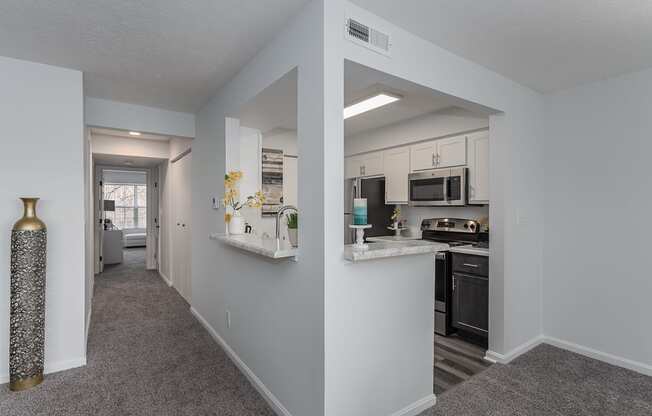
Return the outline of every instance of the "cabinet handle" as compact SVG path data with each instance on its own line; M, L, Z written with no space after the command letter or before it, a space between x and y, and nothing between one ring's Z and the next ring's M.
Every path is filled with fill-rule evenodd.
M480 267L476 264L464 263L463 266L475 268L476 268Z
M456 278L454 275L452 278L452 291L455 291L456 289Z
M434 152L432 155L432 166L436 166L436 156Z
M437 153L436 159L436 163L438 167L440 164L440 158L441 158L439 153Z
M361 166L359 166L359 174L362 175L363 175L363 167Z
M366 167L364 164L362 167L362 174L365 175L366 173Z

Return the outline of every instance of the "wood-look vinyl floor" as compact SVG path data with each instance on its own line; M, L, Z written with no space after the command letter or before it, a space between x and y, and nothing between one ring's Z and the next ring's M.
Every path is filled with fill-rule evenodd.
M445 337L435 334L434 355L434 394L440 394L473 376L483 371L492 364L484 359L486 350L480 347L466 341L454 335L453 336Z

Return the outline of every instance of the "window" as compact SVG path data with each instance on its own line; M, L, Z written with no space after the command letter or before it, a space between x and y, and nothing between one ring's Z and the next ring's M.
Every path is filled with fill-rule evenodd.
M115 212L106 211L106 218L111 220L118 229L146 228L147 224L147 187L143 184L127 184L105 183L103 187L105 200L115 200Z

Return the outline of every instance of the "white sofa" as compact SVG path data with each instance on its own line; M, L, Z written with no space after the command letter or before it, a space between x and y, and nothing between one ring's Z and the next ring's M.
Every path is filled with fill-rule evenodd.
M123 247L142 247L146 246L146 229L124 229L123 232Z

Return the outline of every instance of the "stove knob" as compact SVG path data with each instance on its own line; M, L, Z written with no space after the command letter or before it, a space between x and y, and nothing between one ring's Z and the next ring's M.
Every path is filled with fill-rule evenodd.
M468 228L468 224L466 223L462 226L466 229Z
M475 231L476 226L474 226L476 225L472 223L469 227L471 231Z

